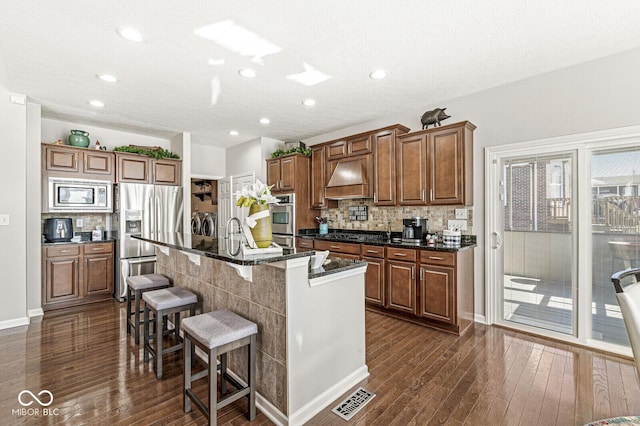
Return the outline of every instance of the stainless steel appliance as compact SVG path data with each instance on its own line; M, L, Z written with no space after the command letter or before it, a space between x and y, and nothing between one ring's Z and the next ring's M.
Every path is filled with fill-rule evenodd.
M46 242L69 242L73 236L73 226L71 218L48 218L45 220L44 231Z
M404 225L402 237L402 242L407 243L420 243L423 238L425 232L426 234L428 219L419 217L414 217L409 219L403 219L403 225Z
M278 205L272 205L270 210L272 229L272 234L280 234L293 235L295 232L295 194L291 193L291 194L278 195Z
M109 181L78 179L69 179L50 177L48 180L48 189L42 193L46 194L46 199L43 205L44 212L89 212L104 213L113 211L112 200L112 183Z
M114 192L115 210L112 218L113 228L117 229L118 239L116 246L116 275L114 297L122 302L126 296L126 278L130 276L150 273L154 273L156 262L155 249L152 244L133 239L132 235L142 235L152 238L156 237L160 234L182 232L183 212L183 192L181 187L175 186L165 186L141 184L121 183L115 185Z
M272 231L272 241L284 248L293 249L295 246L295 234L296 230L295 223L295 193L278 195L278 204L270 205L270 211Z

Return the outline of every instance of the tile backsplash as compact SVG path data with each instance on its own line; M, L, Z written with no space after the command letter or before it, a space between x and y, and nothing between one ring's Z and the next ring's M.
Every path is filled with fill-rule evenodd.
M473 207L447 206L410 206L378 207L373 205L373 199L358 199L356 200L339 200L338 208L322 209L322 216L329 219L329 228L380 231L386 231L388 220L391 224L391 231L396 232L402 231L403 227L402 219L420 216L428 218L428 231L441 231L447 228L447 221L455 219L455 210L461 208L467 209L467 230L462 234L473 234ZM356 206L367 206L368 214L368 221L349 220L349 210Z
M90 232L96 229L97 226L101 226L106 231L106 214L94 213L43 213L41 216L41 231L44 232L44 227L45 219L50 218L56 218L61 217L73 219L73 227L74 233L83 232ZM77 220L79 219L83 220L83 225L81 228L77 226Z

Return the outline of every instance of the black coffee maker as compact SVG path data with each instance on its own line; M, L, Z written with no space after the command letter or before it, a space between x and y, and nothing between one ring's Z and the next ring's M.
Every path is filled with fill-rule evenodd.
M419 244L422 240L427 230L427 225L428 219L419 217L415 217L407 219L403 219L403 225L404 225L402 237L402 242L407 243L412 243Z

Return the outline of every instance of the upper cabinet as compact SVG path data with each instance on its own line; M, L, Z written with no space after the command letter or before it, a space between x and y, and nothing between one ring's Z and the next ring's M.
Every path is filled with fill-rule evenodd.
M327 208L333 208L337 207L337 201L333 200L327 200L325 197L325 187L327 182L326 161L326 155L327 151L324 145L311 146L311 176L310 201L312 209Z
M476 127L471 123L467 121L446 126L421 131L399 136L396 142L396 152L398 205L471 205L473 201L473 131Z
M373 148L373 158L374 164L373 168L374 174L374 205L379 206L391 206L396 205L396 162L395 143L396 137L407 132L409 129L399 126L395 128L386 130L375 133L368 138L371 142L370 146Z
M41 144L42 155L43 175L52 176L56 175L72 178L91 178L98 179L113 180L114 176L114 154L110 152L51 144Z
M161 185L175 185L177 186L181 184L181 161L173 159L154 159L143 155L122 153L116 153L117 165L117 182L140 183L149 183Z
M273 185L272 192L277 193L288 192L292 192L296 190L296 186L307 182L309 178L308 173L309 165L309 157L299 154L295 154L278 158L266 160L267 164L267 185Z

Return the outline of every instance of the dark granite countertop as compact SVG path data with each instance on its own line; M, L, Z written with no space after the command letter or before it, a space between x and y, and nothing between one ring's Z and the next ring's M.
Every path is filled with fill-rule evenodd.
M44 246L52 246L65 245L82 244L103 243L108 243L116 241L116 239L110 238L106 238L108 239L98 240L90 240L75 242L71 241L67 242L42 242L41 245Z
M405 248L425 249L437 251L452 252L456 252L473 248L477 246L475 236L463 235L461 244L457 245L446 245L442 243L428 244L423 239L419 244L413 243L394 242L386 238L378 241L366 239L359 240L346 238L344 239L336 238L334 234L332 237L331 233L322 235L311 233L299 234L297 238L310 239L348 243ZM352 232L356 235L371 235L374 233Z
M281 254L246 254L230 255L226 249L226 240L183 233L166 233L153 238L138 236L133 236L133 238L186 252L208 257L215 259L240 265L256 265L272 263L308 256L315 254L315 250L308 250L286 251Z
M317 278L319 277L337 273L343 271L360 267L367 265L367 262L363 260L354 260L335 257L328 257L327 259L321 267L316 269L309 268L309 279Z

